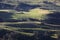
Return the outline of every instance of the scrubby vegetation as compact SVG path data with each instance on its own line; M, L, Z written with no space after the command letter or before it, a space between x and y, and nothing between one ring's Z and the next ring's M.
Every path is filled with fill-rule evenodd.
M7 1L5 2L7 3L0 3L0 9L5 9L9 11L0 11L0 40L60 40L60 20L59 22L60 18L59 19L60 15L60 10L59 7L60 9L59 2L58 5L54 2L58 2L59 1L51 0L33 0L35 1L31 0L20 0L19 2L15 1L11 1L13 0L9 1L11 0ZM11 3L15 5L13 5L9 4ZM48 8L51 7L53 8ZM11 10L8 10L9 9Z

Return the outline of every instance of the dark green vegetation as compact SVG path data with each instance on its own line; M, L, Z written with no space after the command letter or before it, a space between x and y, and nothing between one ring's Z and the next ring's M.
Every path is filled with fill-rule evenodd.
M60 6L52 3L50 2L44 1L43 3L45 4L42 4L42 5L38 3L40 0L36 1L37 0L33 1L31 0L31 3L26 3L26 1L21 3L20 2L18 6L17 4L17 8L16 5L12 5L3 3L0 3L0 9L7 9L8 11L10 12L3 11L5 12L1 12L0 10L0 40L60 40L60 11L57 11L60 10L59 7L60 9ZM11 11L8 10L9 8ZM37 4L34 3L38 2L37 3ZM52 8L49 7L53 6L52 7Z

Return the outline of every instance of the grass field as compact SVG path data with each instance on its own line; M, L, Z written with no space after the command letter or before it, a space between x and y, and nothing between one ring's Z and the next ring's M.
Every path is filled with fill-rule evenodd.
M38 8L34 9L33 9L28 12L27 12L23 14L20 14L22 13L12 15L13 19L29 19L30 18L39 20L43 20L48 17L46 15L50 13L54 13L52 11L40 9Z

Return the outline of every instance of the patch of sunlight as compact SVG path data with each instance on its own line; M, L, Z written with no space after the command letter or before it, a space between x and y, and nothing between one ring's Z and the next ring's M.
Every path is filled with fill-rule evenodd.
M58 38L58 34L54 34L50 37L54 38Z
M29 36L33 36L35 34L33 33L22 32L18 32L21 34Z
M16 14L12 15L13 19L24 19L29 17L28 14L24 14L18 13L20 14Z
M52 11L40 9L41 8L36 8L29 11L31 12L28 12L29 16L32 18L40 19L44 19L45 18L47 14L52 13Z
M36 8L31 10L28 12L23 13L25 14L19 13L17 13L12 15L13 19L18 19L16 20L21 19L26 19L31 18L39 20L43 20L48 17L46 15L54 12L50 11L51 10L45 10L38 8Z

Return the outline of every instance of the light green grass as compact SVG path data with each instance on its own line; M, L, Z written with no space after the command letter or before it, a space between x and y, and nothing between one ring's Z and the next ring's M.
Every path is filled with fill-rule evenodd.
M30 11L23 14L20 14L22 13L12 15L13 19L26 19L31 18L39 20L43 20L48 17L46 15L52 12L48 10L38 9L40 8L36 8L31 10Z

